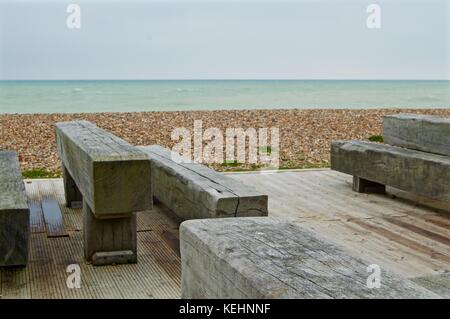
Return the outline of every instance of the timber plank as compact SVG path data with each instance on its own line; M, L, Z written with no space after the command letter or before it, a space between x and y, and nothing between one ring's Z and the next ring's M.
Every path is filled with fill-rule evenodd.
M19 161L15 152L9 151L0 151L0 267L5 266L26 266L28 259L28 251L30 231L30 216L25 189L19 165Z
M439 117L427 115L409 114L398 114L394 115L385 116L383 120L383 131L384 142L387 144L441 155L450 156L450 118Z
M259 216L264 216L268 215L267 206L268 197L250 187L246 186L203 165L194 162L184 163L178 155L167 149L157 145L140 147L149 157L152 163L152 176L151 180L154 197L160 201L182 219L230 217Z
M309 231L298 225L269 218L237 218L222 221L214 220L193 220L182 223L180 229L182 268L182 297L187 298L435 298L439 296L424 288L389 271L383 271L381 288L371 289L367 286L367 268L370 264L366 261L353 257Z
M151 208L152 203L151 196L150 173L150 161L145 153L125 141L87 121L75 121L73 122L60 122L55 124L58 153L64 165L83 197L95 215L100 218L113 218L118 215L126 215L132 212L141 211Z
M444 298L449 299L450 297L450 276L449 272L444 274L421 277L414 278L411 280L429 290L434 292Z
M381 235L370 231L351 222L337 221L307 220L301 223L301 226L315 233L320 235L329 242L338 246L351 255L366 260L372 264L377 264L383 269L387 269L407 278L411 278L419 276L432 275L449 268L449 264L429 257L423 254L416 252L413 248L402 245L394 241L389 240Z
M59 206L57 201L51 198L44 198L41 204L47 232L48 237L64 237L69 236L64 227L63 217Z
M439 155L393 146L376 143L361 141L334 141L331 147L331 168L338 171L371 181L443 201L450 201L450 157Z

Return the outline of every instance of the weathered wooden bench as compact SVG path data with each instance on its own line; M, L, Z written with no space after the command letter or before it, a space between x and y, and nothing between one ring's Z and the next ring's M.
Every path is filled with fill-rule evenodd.
M215 220L194 220L183 222L180 228L180 244L182 264L182 298L249 298L253 299L274 298L440 298L439 296L419 285L380 268L380 288L372 286L373 281L368 277L373 273L366 270L372 263L351 257L347 253L319 238L313 233L296 225L271 218L235 218L221 221Z
M336 141L331 144L331 169L353 175L353 189L358 192L384 192L386 185L405 191L446 202L450 200L450 119L426 116L408 115L399 115L384 117L384 137L386 144L373 143L364 141Z
M433 116L410 114L398 114L384 117L383 123L384 137L384 142L387 144L430 153L438 154L446 156L450 156L450 118L445 118Z
M28 251L30 232L30 215L25 192L25 187L22 178L16 153L11 151L0 151L0 266L26 266L28 258Z
M268 216L268 197L245 185L196 162L182 162L181 157L167 149L156 145L139 148L149 155L152 165L152 189L154 198L162 203L180 218L184 220L191 219L229 217Z
M58 153L62 162L66 202L68 206L82 198L84 218L84 247L86 260L91 261L95 265L137 262L136 231L136 212L152 209L151 185L148 181L151 177L150 169L151 165L146 154L123 140L87 121L75 121L55 123Z

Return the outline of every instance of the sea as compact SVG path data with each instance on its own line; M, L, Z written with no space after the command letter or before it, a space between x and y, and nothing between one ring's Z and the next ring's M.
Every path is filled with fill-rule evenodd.
M380 108L450 108L450 81L394 80L73 80L67 81L60 80L56 81L0 81L0 113L65 113L167 111L200 110L259 109L357 109Z

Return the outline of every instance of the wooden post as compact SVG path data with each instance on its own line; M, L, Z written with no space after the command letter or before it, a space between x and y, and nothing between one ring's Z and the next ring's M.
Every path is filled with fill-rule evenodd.
M73 207L73 203L76 202L82 202L83 198L81 193L75 183L73 179L70 175L70 174L63 163L62 168L64 186L65 200L67 208L68 207Z
M382 184L374 182L361 178L357 176L353 176L353 190L359 193L385 193L386 191L386 186Z
M96 218L86 201L83 201L84 227L84 241L85 259L95 265L117 264L128 263L137 263L137 244L136 221L136 214L132 213L127 217L120 218L102 219Z

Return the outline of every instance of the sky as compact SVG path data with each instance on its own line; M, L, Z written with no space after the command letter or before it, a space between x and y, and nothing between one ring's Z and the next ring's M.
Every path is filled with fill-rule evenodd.
M0 80L103 79L450 79L450 1L446 0L227 0L157 0L140 1L72 0L68 1L20 0L0 0ZM81 28L69 29L65 23L69 14L65 11L70 3L77 3L81 9ZM367 7L374 3L381 7L381 29L368 29L366 22L368 16Z

